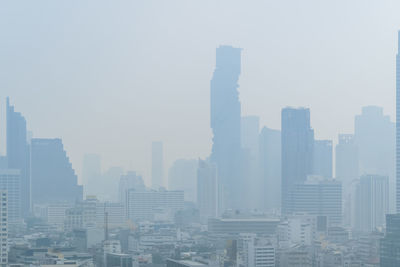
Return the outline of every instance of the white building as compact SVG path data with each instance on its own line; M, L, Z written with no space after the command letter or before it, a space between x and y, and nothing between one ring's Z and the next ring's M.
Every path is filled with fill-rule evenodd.
M129 219L134 222L140 220L154 220L154 214L157 209L166 209L170 211L172 216L176 211L183 209L184 197L184 191L172 191L162 190L158 191L152 190L144 191L128 190L127 195L127 202L126 207L128 220Z
M8 207L7 209L8 203L8 195L7 191L1 190L0 193L0 221L1 225L0 230L0 265L6 267L4 266L8 266Z
M7 191L8 203L8 216L9 224L17 224L22 223L21 200L21 181L20 170L12 169L0 169L0 190L4 190Z
M59 231L63 231L64 229L64 225L66 218L66 211L71 208L73 206L69 203L53 203L55 204L50 204L47 206L47 210L46 214L47 218L47 222L48 224L53 226Z

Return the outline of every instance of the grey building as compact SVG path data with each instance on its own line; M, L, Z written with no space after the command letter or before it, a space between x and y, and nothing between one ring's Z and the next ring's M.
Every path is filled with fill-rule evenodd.
M307 180L303 183L295 184L292 188L290 195L291 206L290 213L306 213L311 215L326 216L330 225L340 225L342 222L342 185L338 180L324 178L321 176L309 176Z
M217 173L215 164L203 160L199 160L197 172L197 203L199 210L201 218L206 219L211 217L212 218L217 216Z
M242 201L237 197L242 192L244 184L242 180L241 169L241 107L239 99L238 82L241 70L241 49L228 46L219 46L216 51L216 67L210 83L210 107L211 125L213 136L213 141L211 157L211 161L215 163L217 167L219 181L221 185L221 197L224 208L241 208L243 205Z
M386 216L386 231L385 238L381 239L380 246L380 266L385 267L395 267L400 266L400 214L390 214Z
M371 175L365 175L361 177L356 189L355 206L355 212L356 230L367 232L372 232L378 227L383 227L385 224L385 217L388 212L389 214L389 203L388 190L389 184L387 176Z
M165 187L164 180L164 173L163 144L161 141L155 141L153 142L152 143L151 174L152 187L157 190L161 187Z
M12 169L0 169L0 190L7 191L8 195L8 216L9 224L22 224L21 195L21 174L20 170Z
M359 166L361 175L368 174L375 174L389 177L389 204L392 212L395 210L395 149L396 145L395 140L395 124L391 122L390 117L383 114L383 108L375 106L367 106L362 108L362 114L355 116L355 141L359 150Z
M20 170L21 180L21 205L22 215L25 216L29 213L31 205L30 201L31 199L31 179L29 169L30 171L30 148L27 139L27 134L26 121L22 114L15 111L14 106L10 105L9 97L7 98L6 115L7 133L6 135L7 151L8 168Z
M62 202L74 203L76 201L81 201L83 197L82 186L78 185L77 176L67 155L61 139L45 139L33 138L31 144L32 148L31 157L32 157L31 161L32 167L31 171L32 179L32 202L35 204Z
M326 178L332 178L332 167L333 161L332 140L315 140L314 144L313 167L313 174L322 176Z
M282 150L281 154L282 158L282 197L282 214L286 214L290 212L292 203L290 201L289 194L294 185L302 183L306 181L308 175L312 174L313 170L314 132L310 125L310 110L307 108L284 108L282 111L281 124L282 128L281 137Z
M281 205L281 159L281 131L268 128L264 127L261 131L259 138L259 154L260 176L263 182L262 188L263 196L264 196L263 201L264 206L263 209L269 211L275 211L280 209Z

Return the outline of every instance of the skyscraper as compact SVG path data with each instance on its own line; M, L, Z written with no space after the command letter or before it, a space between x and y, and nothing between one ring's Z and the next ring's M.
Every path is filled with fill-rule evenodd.
M380 266L385 267L393 267L400 266L400 214L391 214L386 216L386 232L385 237L381 240L380 245Z
M170 168L168 174L168 190L181 190L185 192L185 201L196 202L197 198L196 196L197 194L197 179L196 177L198 165L198 160L192 159L177 159Z
M370 175L365 175L360 178L359 183L356 188L356 199L355 212L356 230L368 232L376 230L377 227L383 227L385 224L385 217L389 210L388 183L388 176Z
M383 114L383 108L375 106L367 106L362 108L362 114L355 117L355 141L359 150L359 160L360 174L376 174L390 177L389 178L389 203L391 212L395 210L395 152L395 124L391 122L390 117Z
M197 203L201 217L204 221L208 218L213 218L217 216L217 183L216 168L214 164L203 160L199 160L198 164L197 175Z
M340 182L334 179L328 179L321 176L309 176L305 182L296 184L292 187L290 194L291 208L291 213L306 213L311 215L326 216L330 225L340 225L342 222L342 186Z
M241 179L241 169L240 165L241 159L241 106L239 101L238 82L241 70L241 49L228 46L221 46L216 49L216 67L210 83L210 114L211 126L213 134L213 143L211 157L211 161L216 164L218 173L218 179L221 184L223 205L226 208L239 208L243 205L238 197L243 187L243 182Z
M82 176L82 180L84 187L84 194L87 195L100 195L99 193L98 187L105 186L100 182L101 176L101 160L100 155L96 154L85 154L83 160Z
M260 172L260 176L263 182L262 188L264 199L263 201L264 205L264 209L268 211L277 211L281 206L281 131L265 127L261 130L259 144L260 153L259 158Z
M261 210L263 207L263 181L259 173L259 166L258 162L259 158L259 117L255 116L244 116L241 120L241 134L242 158L243 165L242 167L243 173L243 177L246 177L246 181L244 189L245 193L242 198L246 203L246 207L249 209L255 209Z
M398 51L396 57L396 209L397 213L400 213L400 144L400 90L400 30L398 33Z
M34 138L32 141L32 200L33 204L50 203L63 201L73 203L78 200L82 200L83 196L82 187L78 185L77 177L64 148L61 139L44 139Z
M8 167L11 169L16 169L20 170L21 180L21 203L22 215L25 216L29 213L31 205L30 201L31 197L30 195L31 189L30 166L30 149L27 140L27 135L26 120L20 113L15 111L13 106L10 105L9 98L7 98L6 110L7 130L6 138Z
M155 190L161 187L164 187L163 166L163 143L160 141L154 141L156 142L152 142L152 166L151 170L152 186Z
M358 149L356 144L354 140L354 135L350 134L339 134L338 139L338 143L336 146L336 177L342 181L344 187L348 187L352 180L358 179L359 175L359 164Z
M314 144L313 169L313 174L322 176L326 178L332 178L332 166L333 162L332 157L333 154L332 149L332 141L330 140L315 140Z
M310 110L307 108L284 108L282 111L281 123L282 131L281 135L282 149L282 214L287 214L290 210L291 203L290 201L289 194L294 185L302 183L306 181L308 175L312 174L313 169L313 156L314 136L314 132L310 125Z

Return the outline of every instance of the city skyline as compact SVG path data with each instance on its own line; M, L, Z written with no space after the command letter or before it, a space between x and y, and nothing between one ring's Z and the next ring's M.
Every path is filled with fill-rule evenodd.
M77 173L81 174L83 154L88 153L101 153L105 168L118 165L141 172L148 184L150 177L150 141L164 139L166 169L178 158L206 157L211 149L211 131L209 127L208 84L212 74L215 48L222 44L229 44L243 48L243 72L240 79L240 100L242 104L242 115L260 115L260 125L279 130L279 112L285 105L309 107L312 111L313 128L319 129L316 139L333 139L336 145L338 133L353 133L353 115L358 114L364 105L380 105L394 120L394 90L395 76L393 55L396 50L396 32L400 21L393 10L399 4L391 1L382 5L372 4L368 6L349 3L347 13L341 14L342 1L325 6L317 5L315 1L305 1L302 6L293 2L283 3L256 3L247 6L233 0L228 9L238 15L239 21L230 25L219 22L219 14L229 22L235 21L234 17L222 12L226 5L215 5L210 1L193 5L174 0L164 7L167 12L180 5L194 18L188 20L187 26L180 25L178 19L187 18L181 13L175 20L159 10L156 14L171 27L176 26L172 36L188 33L194 38L207 32L211 24L217 26L217 32L208 38L202 37L197 45L191 47L187 40L178 39L179 45L175 48L176 42L163 44L158 41L164 36L158 29L160 21L151 22L142 16L135 17L132 22L144 22L155 39L144 35L140 29L134 27L131 35L125 36L118 31L113 36L109 30L102 35L96 31L98 25L87 22L66 3L65 8L73 13L68 14L52 5L48 6L61 18L52 17L56 26L65 26L74 15L85 26L79 30L73 22L66 29L66 36L82 38L83 42L71 47L65 45L59 35L55 35L52 26L49 33L40 30L49 27L39 21L31 29L42 39L35 39L34 46L27 48L19 38L5 29L4 63L10 63L1 76L1 104L8 94L18 108L27 118L28 126L35 136L62 137ZM128 41L120 48L128 58L123 59L120 53L115 53L115 60L107 54L102 62L97 61L96 72L79 69L84 72L79 76L74 70L68 79L63 77L71 72L74 62L57 52L64 51L66 55L77 52L76 60L85 66L90 66L91 59L98 53L114 47L107 41L99 48L83 56L86 47L93 45L97 37L114 37L120 41ZM1 21L7 21L14 30L24 33L25 20L18 20L19 16L33 17L23 11L17 12L15 4L7 3ZM18 82L16 76L5 74L15 71L10 56L19 53L20 57L14 57L15 63L29 63L26 68L14 72L25 76L27 69L39 69L37 75ZM137 12L148 10L154 1L150 3L128 6L126 12L118 13L122 7L117 4L111 7L111 12L117 13L130 25L128 14L131 7L139 8ZM202 12L212 12L211 18L202 26L195 24L197 7ZM184 115L175 107L162 101L169 95L177 96L176 105L181 105L186 111ZM101 2L93 20L103 26L97 16L105 13L105 2ZM111 74L108 66L117 67L120 72L110 81L105 74ZM257 25L245 12L254 12L255 19L268 16ZM63 62L64 67L58 71L49 68L57 62ZM185 131L176 133L184 120L190 127ZM146 63L141 66L132 63L133 56ZM274 19L278 19L277 30L273 30L269 24ZM301 22L291 30L292 22L291 16ZM330 62L325 70L318 70L323 61ZM51 35L59 45L54 46L47 42ZM153 79L147 74L152 68L158 79ZM325 17L307 10L311 7L318 10ZM136 47L132 40L137 37L143 37ZM148 114L148 121L141 121L140 114ZM76 109L65 113L66 108L73 105ZM113 128L123 129L121 134L114 133ZM37 61L36 54L43 54L43 60ZM350 30L342 29L343 23L348 23ZM182 73L187 78L176 83ZM31 7L35 10L42 7L41 3ZM85 129L86 134L71 129ZM161 133L156 132L156 125L160 125ZM349 19L349 13L360 19ZM159 68L155 63L155 58L160 59ZM198 62L198 67L193 67L190 62ZM125 96L115 97L114 91ZM292 73L289 77L279 73ZM52 60L54 53L60 55ZM178 59L170 64L172 57ZM319 27L312 22L321 22ZM45 79L48 74L54 79ZM87 137L96 136L95 141ZM368 19L378 17L378 21ZM193 32L189 32L189 27L193 27ZM260 37L261 32L268 35ZM302 12L295 13L296 8ZM294 54L293 48L299 52ZM325 117L332 123L327 123ZM190 55L198 53L196 57Z

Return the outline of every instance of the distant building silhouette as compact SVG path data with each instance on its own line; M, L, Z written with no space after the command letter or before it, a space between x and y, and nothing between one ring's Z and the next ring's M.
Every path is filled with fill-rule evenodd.
M391 190L389 192L389 203L392 211L395 211L395 149L396 145L395 140L395 124L390 121L390 117L383 114L383 108L375 106L367 106L362 108L362 114L355 117L355 141L359 150L359 162L360 174L376 174L390 177L389 178L389 185Z
M82 173L82 177L84 188L84 195L100 195L99 193L98 187L102 186L102 184L100 180L102 178L101 175L101 160L100 155L96 154L85 154L83 160Z
M77 184L77 177L64 148L61 139L45 139L33 138L31 143L32 151L32 202L35 204L60 202L60 201L73 203L78 200L82 200L83 196L82 187Z
M378 227L383 227L385 224L385 217L388 212L389 214L388 178L387 176L371 175L365 175L361 177L356 189L355 219L356 223L356 229L365 232L372 232Z
M268 128L264 127L261 131L259 139L259 155L260 175L263 182L262 188L263 196L264 209L268 211L278 211L281 207L281 131Z
M259 173L259 116L244 116L241 120L241 133L242 159L243 163L242 164L243 177L246 177L244 192L242 198L246 203L246 208L251 209L256 209L261 210L263 207L263 182Z
M332 140L315 140L314 144L313 167L313 174L322 176L326 178L332 178L333 175L332 170L333 158L332 160L333 155L332 146Z
M185 201L189 201L195 203L197 198L197 174L198 160L192 159L177 159L170 168L168 174L168 190L181 190L185 192Z
M344 211L344 224L348 226L355 224L354 211L354 199L355 195L354 193L356 182L359 178L359 161L358 148L356 144L354 139L354 135L350 134L339 134L338 139L338 143L335 148L336 160L336 178L342 182L343 193Z
M218 195L217 186L217 172L215 164L203 160L199 160L198 164L197 175L197 203L199 210L201 219L206 220L209 218L215 218L217 215L217 193Z
M125 204L126 200L126 195L128 190L132 189L140 191L142 191L146 190L146 188L143 181L142 176L138 175L135 171L130 171L125 174L126 175L121 175L119 183L119 202Z
M282 134L281 132L282 138L282 188L282 214L286 214L290 212L292 203L290 201L289 194L294 185L302 183L306 181L308 175L312 174L313 169L313 160L314 132L310 125L310 110L306 108L284 108L282 111Z
M326 216L330 225L341 225L342 221L342 183L334 179L328 179L321 176L313 176L308 177L306 181L302 183L295 184L290 191L291 213L306 213L311 215Z
M30 161L30 148L27 139L26 119L20 113L15 111L14 106L10 105L9 97L7 98L6 115L7 133L6 138L8 167L11 169L16 169L20 170L21 178L21 203L22 215L25 216L29 215L31 204L30 202L31 198L30 194L31 192Z
M165 186L164 183L164 178L163 173L164 175L163 150L163 143L160 141L154 141L156 142L152 142L152 165L151 170L152 186L154 189L158 189Z
M210 83L210 106L211 126L213 134L213 143L211 157L211 161L217 165L218 179L222 188L221 192L220 207L237 209L241 208L243 204L240 196L243 191L243 183L241 173L241 106L239 101L238 82L241 70L241 49L228 46L221 46L216 49L216 67Z
M400 30L398 33L398 49L396 57L396 209L397 213L400 213L400 146L397 144L400 144Z

